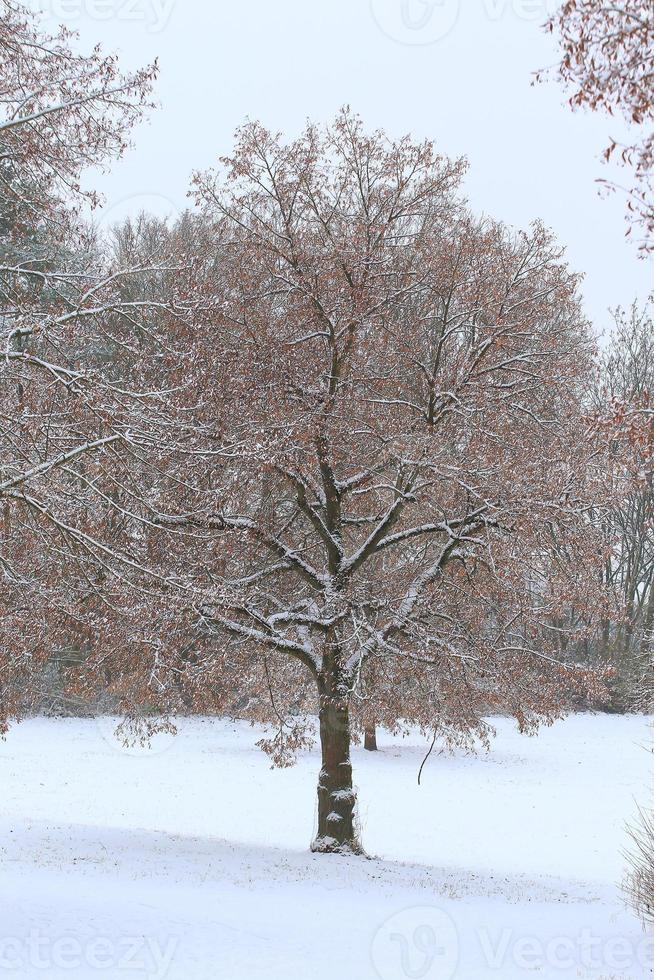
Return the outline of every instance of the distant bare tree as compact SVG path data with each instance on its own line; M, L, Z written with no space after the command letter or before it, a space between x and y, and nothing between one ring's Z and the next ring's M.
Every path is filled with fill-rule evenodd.
M605 515L604 532L607 550L603 573L604 579L620 596L622 614L617 622L604 624L603 646L605 655L616 662L615 705L624 708L638 700L644 659L649 657L649 641L654 623L654 478L647 443L633 437L634 418L640 428L654 389L654 323L648 306L641 308L635 303L627 312L619 309L614 312L614 327L609 344L602 356L596 400L600 411L615 415L616 426L611 431L607 449L608 457L607 474L612 483L612 503Z

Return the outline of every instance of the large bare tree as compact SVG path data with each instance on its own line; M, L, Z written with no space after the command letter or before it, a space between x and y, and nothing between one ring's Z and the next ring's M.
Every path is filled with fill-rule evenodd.
M311 127L289 144L254 123L245 127L220 173L198 175L195 187L203 218L190 220L194 328L171 322L171 352L162 358L172 386L165 407L176 419L169 447L143 437L143 466L157 473L147 493L131 493L131 546L166 582L159 601L133 604L140 630L151 633L137 660L125 647L113 656L119 678L140 675L153 702L162 706L180 689L197 708L209 691L220 704L238 694L241 712L268 719L267 699L280 729L267 746L280 760L304 739L300 717L318 703L322 752L316 851L358 851L350 738L373 720L393 728L411 722L459 741L488 734L487 712L510 711L524 729L556 715L567 692L590 681L564 653L596 618L602 601L592 518L596 476L580 409L594 351L576 297L577 282L548 233L538 226L523 234L471 217L458 195L464 164L438 155L431 144L367 133L348 111L325 129ZM585 610L584 625L557 625L559 612L573 604Z

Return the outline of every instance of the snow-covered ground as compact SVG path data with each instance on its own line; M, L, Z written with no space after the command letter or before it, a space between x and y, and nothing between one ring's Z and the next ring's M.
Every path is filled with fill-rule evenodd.
M150 749L125 750L113 740L111 721L33 720L14 728L0 748L0 977L141 980L369 980L513 980L536 977L640 980L654 974L654 942L623 904L618 887L624 871L625 822L634 815L635 801L650 802L654 779L650 729L645 718L574 716L530 739L519 736L511 723L502 720L490 754L431 756L418 788L416 777L426 747L420 737L401 740L380 736L380 753L353 752L364 843L373 860L310 855L318 754L303 754L295 768L277 771L254 745L260 733L246 725L205 718L182 722L178 737L160 736Z

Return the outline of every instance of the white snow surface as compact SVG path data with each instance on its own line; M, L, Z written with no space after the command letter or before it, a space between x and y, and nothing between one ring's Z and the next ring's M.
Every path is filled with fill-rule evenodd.
M180 721L178 736L159 735L149 748L126 749L113 739L114 720L31 720L14 727L0 746L0 977L96 980L369 980L516 980L520 978L638 980L654 975L654 940L625 906L619 887L625 870L626 823L634 817L637 803L652 803L652 718L575 715L531 738L521 737L510 720L495 721L497 736L489 753L432 754L417 786L417 773L427 746L419 733L403 739L380 734L380 752L353 751L363 842L371 859L310 854L319 756L316 749L302 755L294 768L276 771L255 744L262 732L244 723L205 718Z

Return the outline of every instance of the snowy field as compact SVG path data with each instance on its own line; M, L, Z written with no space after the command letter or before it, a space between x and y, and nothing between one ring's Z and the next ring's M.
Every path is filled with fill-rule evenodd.
M517 735L512 724L502 721L490 754L430 757L419 788L415 777L426 748L422 739L393 740L381 735L379 754L353 753L364 844L373 860L310 855L318 753L306 753L293 770L270 770L268 759L253 745L260 733L246 725L200 719L182 723L178 737L161 736L149 750L125 750L113 741L111 721L33 720L14 728L0 748L1 804L0 977L144 980L369 980L458 980L534 978L642 979L654 975L654 943L624 906L617 887L624 872L625 823L654 786L651 732L643 718L575 716L530 740Z

